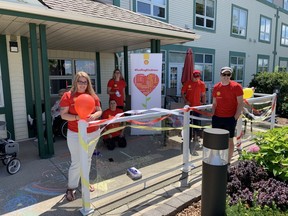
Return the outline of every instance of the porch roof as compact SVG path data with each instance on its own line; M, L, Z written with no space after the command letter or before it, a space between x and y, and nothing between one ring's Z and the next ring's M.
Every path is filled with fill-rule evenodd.
M15 3L0 0L0 34L15 35L21 35L29 38L29 23L46 25L46 29L47 45L48 49L72 50L79 51L102 52L115 52L122 51L124 46L128 46L128 50L150 47L150 39L156 39L161 40L161 45L176 44L192 41L200 37L189 30L172 25L113 5L90 0L64 0L60 1L54 0L43 0L41 1L45 7L29 4L24 1L21 3Z

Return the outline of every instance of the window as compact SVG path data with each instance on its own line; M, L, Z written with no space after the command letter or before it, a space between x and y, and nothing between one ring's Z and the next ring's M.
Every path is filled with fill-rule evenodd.
M196 4L195 9L196 7L195 20L195 26L198 27L214 30L215 28L215 11L216 9L215 4L215 0L196 0Z
M245 53L234 52L230 52L230 66L233 70L232 79L239 83L241 83L243 85L244 76L245 62Z
M258 55L257 57L258 61L257 61L258 63L257 68L257 72L268 72L269 68L269 56L263 55Z
M281 45L283 45L288 46L288 25L282 24L282 28L281 39Z
M272 19L262 16L260 18L260 29L259 40L263 42L271 42L271 27Z
M136 0L136 12L142 13L153 17L164 19L168 18L167 17L166 13L167 9L167 0Z
M288 0L284 0L283 3L283 8L286 10L288 10Z
M95 90L96 80L96 66L95 61L91 60L84 60L54 59L49 59L49 70L50 88L51 94L58 94L58 90L62 89L63 88L70 88L72 84L72 81L76 72L80 71L84 71L88 73L90 76L94 88Z
M278 71L281 72L288 72L288 58L280 57L279 60L279 64Z
M246 37L247 33L247 21L248 11L244 9L234 6L233 5L232 24L232 31L231 35L236 36L242 37Z
M205 82L212 82L213 66L213 62L214 56L211 54L195 53L194 68L201 71L202 73L202 75L201 79Z

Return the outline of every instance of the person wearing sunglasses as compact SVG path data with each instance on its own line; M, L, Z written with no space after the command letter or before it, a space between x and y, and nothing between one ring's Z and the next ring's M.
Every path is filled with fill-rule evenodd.
M225 129L229 131L229 146L228 163L230 163L234 150L234 143L235 129L237 121L242 112L243 108L243 91L242 86L238 83L231 80L231 77L233 72L232 68L228 67L222 67L220 73L220 82L216 83L214 86L212 94L213 98L212 107L212 128L216 128Z
M201 76L201 72L198 70L194 70L192 74L192 80L189 80L184 83L182 88L181 90L181 94L185 104L190 106L190 107L202 105L206 103L206 89L205 84L204 82L200 80ZM190 151L193 156L197 156L198 154L196 151L196 147L200 147L199 142L198 136L200 135L200 129L198 128L190 128L190 138L193 136L192 142L190 147ZM197 125L201 125L201 121L196 119L191 119L191 124ZM196 111L191 111L190 115L191 115L198 117L201 115Z

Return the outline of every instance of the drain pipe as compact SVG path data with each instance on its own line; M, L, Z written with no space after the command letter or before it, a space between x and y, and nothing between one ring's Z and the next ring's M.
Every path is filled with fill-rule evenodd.
M276 17L275 34L274 44L273 57L273 66L272 71L275 71L276 60L277 50L277 39L278 35L277 37L278 27L278 22L280 17L279 16L279 7L277 7L276 10L276 14L274 16Z

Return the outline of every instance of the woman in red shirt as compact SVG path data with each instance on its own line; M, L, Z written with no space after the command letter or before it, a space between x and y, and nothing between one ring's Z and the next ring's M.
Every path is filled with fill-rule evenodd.
M119 69L115 69L112 77L108 82L107 87L107 93L110 96L109 101L111 100L115 100L117 104L117 108L122 109L123 111L126 101L126 95L125 93L126 83L120 70Z
M78 133L78 120L80 119L75 109L75 101L77 97L83 94L87 94L91 95L94 99L95 107L92 113L87 117L87 121L92 121L98 119L102 115L102 111L100 105L100 101L98 97L93 89L89 75L85 72L82 71L77 73L74 79L71 89L62 96L60 103L60 112L62 119L66 120L68 121L67 142L68 146L71 156L71 164L68 173L68 188L66 192L66 199L69 201L73 201L75 198L75 189L78 187L80 178L80 154L79 154L81 147L79 142ZM100 136L100 131L98 126L90 126L87 128L88 138L88 142L95 140L95 138ZM91 158L94 150L96 146L96 140L93 144L89 145L88 154L88 165L90 170L91 162ZM94 191L94 187L90 184L90 191ZM85 106L85 104L82 105Z

